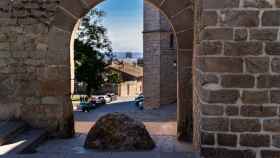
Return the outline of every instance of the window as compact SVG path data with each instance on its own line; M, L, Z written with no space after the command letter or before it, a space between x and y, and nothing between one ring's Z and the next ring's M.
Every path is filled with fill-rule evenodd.
M170 48L173 49L174 47L174 34L171 34L170 37Z

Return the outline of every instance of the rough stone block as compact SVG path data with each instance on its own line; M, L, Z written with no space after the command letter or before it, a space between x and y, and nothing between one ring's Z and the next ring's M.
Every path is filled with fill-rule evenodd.
M271 62L271 66L272 72L280 73L280 58L273 58Z
M241 146L254 147L269 147L270 145L270 136L268 135L252 134L241 134L240 137L240 144Z
M203 132L201 134L201 141L202 145L214 145L215 143L215 135L211 133L207 133Z
M278 90L274 90L270 91L270 98L271 96L270 100L271 98L271 103L275 103L279 104L280 102L280 91Z
M260 104L269 103L269 100L268 91L243 91L243 93L241 99L243 103L248 104Z
M222 15L226 17L221 20L221 24L224 26L239 27L257 27L259 24L259 11L245 10L229 10L225 11L222 11Z
M224 52L226 56L247 56L245 55L257 56L262 54L263 47L261 42L225 42L224 48Z
M221 78L221 85L226 88L253 88L254 86L255 80L254 76L246 75L222 75Z
M257 80L257 84L258 88L279 88L280 86L280 75L260 75Z
M224 107L223 106L215 105L201 105L202 110L202 114L205 115L215 115L213 116L217 115L215 116L223 115L224 111Z
M280 157L280 151L272 150L262 150L261 153L261 157L264 158L276 158Z
M218 41L210 42L212 41L208 42L210 41L205 41L201 43L200 48L199 55L218 55L222 53L223 46L222 42Z
M263 15L262 16L262 25L265 26L279 26L280 24L280 11L278 10L267 10L269 11L264 11Z
M280 148L280 135L273 135L272 138L272 145L275 147Z
M217 9L232 8L238 8L239 6L239 0L203 0L203 8L206 9Z
M243 72L243 60L240 58L221 57L205 57L203 58L198 58L197 61L199 63L196 63L198 68L202 71L205 72L217 72L224 73L222 72L235 73L239 73Z
M268 0L244 0L244 7L247 8L272 8L273 6L273 5L272 1Z
M255 106L246 105L242 106L240 111L242 116L249 117L272 117L277 115L277 107L258 106Z
M267 57L249 57L245 59L246 71L246 72L253 73L265 73L269 71L269 58Z
M200 37L203 40L233 40L233 29L229 28L207 28L205 29L201 32Z
M248 33L247 29L235 29L234 32L234 40L237 41L246 41L248 38Z
M219 103L232 104L236 103L240 95L238 90L205 90L205 89L201 91L201 94L202 100L208 103Z
M278 29L250 29L250 40L254 40L267 41L273 41L277 40L278 33Z
M265 48L266 54L271 55L280 55L280 42L266 42L266 47Z
M218 133L217 138L218 145L225 146L236 147L237 143L237 135L229 134L219 134Z
M260 132L261 128L261 124L259 120L255 119L232 119L230 120L231 122L231 131L234 132Z
M239 115L239 107L237 106L227 106L226 109L226 115L229 116L235 116Z
M223 117L219 118L202 118L202 129L208 131L229 131L229 120L226 118L222 118Z
M280 132L280 119L266 119L268 120L264 120L263 123L263 127L264 131L273 132Z
M252 150L241 150L236 149L236 150L233 149L217 148L202 147L201 151L201 155L205 158L256 158L256 153Z

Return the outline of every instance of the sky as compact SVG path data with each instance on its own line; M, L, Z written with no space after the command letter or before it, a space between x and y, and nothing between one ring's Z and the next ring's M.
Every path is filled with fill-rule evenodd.
M142 36L143 28L143 0L106 0L99 4L97 8L106 12L106 16L103 19L102 23L106 27L108 32L108 36L112 43L113 51L116 52L128 52L126 51L135 52L143 52L143 34Z

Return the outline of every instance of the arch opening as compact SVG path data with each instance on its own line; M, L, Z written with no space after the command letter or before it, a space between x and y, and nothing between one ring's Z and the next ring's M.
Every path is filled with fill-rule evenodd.
M74 133L74 125L73 110L70 98L71 91L70 54L70 46L73 29L78 20L88 12L90 8L93 8L101 2L101 0L61 0L61 3L56 3L47 11L50 13L49 21L41 21L37 19L29 21L31 24L36 23L36 28L38 28L40 34L40 38L34 37L34 40L39 40L39 45L35 46L37 51L30 50L30 54L34 57L42 58L42 63L31 63L39 66L34 68L34 71L28 73L36 75L36 80L28 82L22 79L20 82L25 82L17 90L17 95L25 99L20 106L9 107L6 109L1 109L3 119L8 119L17 118L25 121L33 127L46 128L51 133L57 136L64 137L71 137ZM174 36L177 46L177 60L172 63L177 66L177 80L178 122L178 137L182 138L189 137L188 134L191 133L192 120L192 116L187 114L192 112L192 91L190 87L192 87L192 60L193 38L193 5L191 0L147 0L150 4L159 9L171 24L174 32ZM23 31L28 32L30 28L26 27ZM30 113L30 109L34 109L34 113ZM37 50L44 53L40 55ZM26 90L28 86L33 88Z

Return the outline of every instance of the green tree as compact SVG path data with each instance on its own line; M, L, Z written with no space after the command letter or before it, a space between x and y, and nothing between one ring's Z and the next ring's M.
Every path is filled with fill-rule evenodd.
M75 40L75 46L74 44L75 52L75 58L74 56L75 64L75 72L76 78L79 82L83 82L87 84L86 91L87 95L91 95L94 90L98 90L104 82L104 76L105 68L112 57L112 50L111 43L108 38L106 34L107 32L105 27L100 24L103 16L104 16L104 12L93 9L83 19L82 17L77 37ZM107 62L104 60L107 59Z

